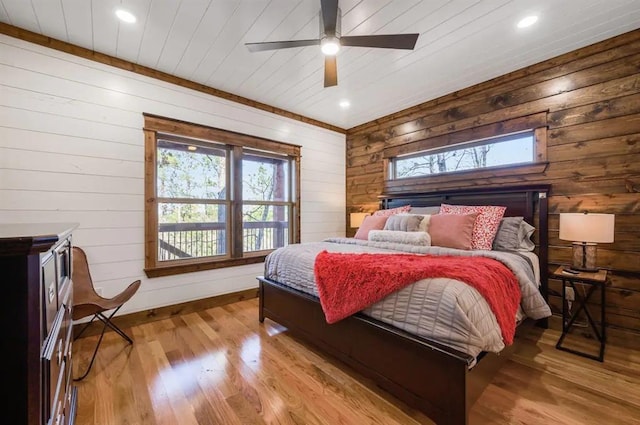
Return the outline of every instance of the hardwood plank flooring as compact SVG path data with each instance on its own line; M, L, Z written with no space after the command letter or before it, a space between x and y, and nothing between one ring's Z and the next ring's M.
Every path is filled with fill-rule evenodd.
M270 424L357 424L382 424L386 425L433 424L424 415L406 406L334 359L289 336L286 328L269 320L262 324L258 323L258 299L253 299L136 326L126 330L136 342L131 347L113 332L106 333L92 371L86 379L77 383L79 391L77 425ZM559 334L556 330L532 330L473 407L470 420L470 425L501 424L640 424L640 350L608 344L604 364L554 349ZM75 377L88 365L97 335L77 340L73 347Z

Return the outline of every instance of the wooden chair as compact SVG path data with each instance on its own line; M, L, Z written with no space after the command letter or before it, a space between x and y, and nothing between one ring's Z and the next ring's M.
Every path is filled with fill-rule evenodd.
M111 320L120 308L136 293L142 281L138 280L133 282L122 292L111 298L104 298L97 293L94 287L89 269L86 253L80 247L73 247L72 257L73 261L72 277L73 287L73 310L72 317L74 321L93 315L90 321L86 323L74 339L78 339L96 318L103 322L102 330L88 367L84 374L74 380L79 381L85 378L91 369L107 327L111 328L129 343L133 345L133 340L114 324Z

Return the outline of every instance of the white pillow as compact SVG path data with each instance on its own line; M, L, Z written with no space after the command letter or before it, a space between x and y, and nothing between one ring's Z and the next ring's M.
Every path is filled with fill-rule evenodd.
M415 232L410 232L386 230L371 230L368 235L368 240L378 242L387 242L425 246L430 246L431 242L430 236L428 233L419 231Z

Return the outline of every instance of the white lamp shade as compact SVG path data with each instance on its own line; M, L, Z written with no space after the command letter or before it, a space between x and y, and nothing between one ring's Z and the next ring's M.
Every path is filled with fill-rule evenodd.
M359 213L350 213L350 227L353 228L359 228L362 224L365 218L365 217L369 215L369 213L363 213L357 212Z
M559 225L559 238L563 240L578 242L597 243L610 243L614 241L614 224L615 214L575 213L561 213Z

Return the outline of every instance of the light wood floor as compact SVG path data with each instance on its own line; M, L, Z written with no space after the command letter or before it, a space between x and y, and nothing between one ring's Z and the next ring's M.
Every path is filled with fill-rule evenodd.
M79 391L78 425L177 424L328 424L432 424L426 417L400 403L337 362L290 337L284 328L268 319L261 325L257 319L257 300L254 299L138 326L126 330L135 340L134 346L129 346L113 331L106 335L93 369L85 380L77 383ZM556 350L557 331L534 329L472 408L470 424L640 424L640 351L611 345L607 347L605 362L601 363ZM73 348L76 377L87 364L97 337L88 337L77 340Z

